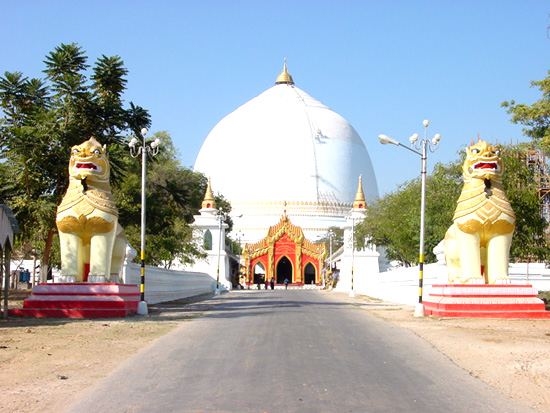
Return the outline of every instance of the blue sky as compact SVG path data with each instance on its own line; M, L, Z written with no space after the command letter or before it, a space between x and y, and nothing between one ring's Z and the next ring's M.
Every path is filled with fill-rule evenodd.
M406 144L412 133L423 134L422 120L430 119L429 136L439 132L442 136L441 147L428 157L428 165L455 160L457 151L478 136L491 142L515 142L524 140L520 126L511 124L500 102L507 100L530 104L541 97L540 92L530 87L530 80L539 80L548 75L550 43L547 32L550 3L542 1L348 1L165 1L114 1L0 0L2 14L0 72L19 71L30 77L42 77L44 56L61 44L76 42L86 51L90 64L103 54L121 56L129 72L126 99L149 110L153 121L151 132L167 130L180 152L182 165L192 166L205 138L218 121L235 109L273 85L286 57L288 69L297 86L347 119L362 137L375 167L380 194L395 190L397 185L420 175L420 158L405 149L378 144L377 135L384 133ZM229 167L246 159L226 159Z

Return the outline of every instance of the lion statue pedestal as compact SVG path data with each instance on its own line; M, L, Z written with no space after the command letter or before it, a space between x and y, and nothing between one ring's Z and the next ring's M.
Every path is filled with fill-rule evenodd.
M453 317L522 318L550 318L550 313L546 312L544 302L537 298L538 291L530 285L510 285L508 272L509 254L516 218L511 206L504 192L502 180L504 168L499 148L481 140L467 148L467 156L463 166L464 186L457 203L452 225L445 236L445 258L448 271L449 285L433 285L429 297L423 301L426 315Z
M41 284L33 288L33 294L23 302L23 308L13 310L12 314L17 316L88 318L121 317L138 312L140 303L140 290L136 284L119 284L119 275L123 265L126 251L126 241L123 230L118 223L118 211L113 201L109 179L110 172L108 159L104 148L95 139L91 139L72 148L69 166L69 186L67 192L58 208L56 223L59 231L61 254L61 282Z

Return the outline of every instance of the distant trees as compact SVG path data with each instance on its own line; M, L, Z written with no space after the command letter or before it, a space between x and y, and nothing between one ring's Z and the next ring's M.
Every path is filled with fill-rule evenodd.
M417 264L419 258L420 212L421 182L419 177L402 185L395 191L366 204L366 218L356 226L356 237L359 247L363 247L365 240L376 245L385 247L387 259L397 261L406 266ZM434 167L434 172L427 177L426 185L425 262L435 262L435 257L432 250L443 238L452 221L457 198L460 193L462 174L460 160L449 165L439 164Z
M327 253L327 257L328 256L331 243L332 243L332 248L333 254L340 248L344 245L344 229L339 227L334 226L329 228L327 232L323 237L316 241L318 243L325 243Z
M168 268L177 260L183 263L192 263L195 259L203 257L202 248L203 240L194 240L190 224L193 220L193 215L197 215L203 201L207 185L207 179L204 175L181 166L178 159L178 152L167 132L158 132L152 137L162 139L162 146L157 156L148 159L146 185L147 212L146 219L146 263L152 265L162 265ZM141 218L141 161L127 156L124 158L124 172L113 192L120 216L119 221L125 230L129 241L136 249L140 244ZM230 209L229 203L219 194L216 198L217 205L229 213Z
M542 98L538 100L530 106L526 104L517 104L514 100L502 102L501 106L506 108L508 114L512 115L510 120L512 123L521 124L525 126L523 130L525 136L530 137L535 145L546 152L550 152L550 70L547 76L543 79L539 81L531 81L531 87L537 87L542 93Z

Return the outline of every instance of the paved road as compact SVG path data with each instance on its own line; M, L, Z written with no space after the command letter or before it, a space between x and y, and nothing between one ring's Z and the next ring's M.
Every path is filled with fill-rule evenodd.
M217 305L201 317L181 324L177 329L131 359L98 385L88 398L71 407L70 412L270 412L527 412L456 366L447 358L411 332L376 318L366 311L338 299L341 295L309 290L232 291L215 299Z

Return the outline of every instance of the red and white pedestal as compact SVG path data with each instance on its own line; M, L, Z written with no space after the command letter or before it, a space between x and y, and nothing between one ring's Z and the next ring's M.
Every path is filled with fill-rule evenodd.
M40 284L34 287L31 296L23 302L23 309L9 309L7 314L15 316L42 317L93 318L100 318L123 317L137 312L138 304L140 300L140 291L138 285L106 283L58 283L54 284Z
M428 298L423 300L426 315L431 315L441 317L492 318L550 319L550 312L546 311L544 302L537 297L538 290L530 285L457 285L433 285Z

